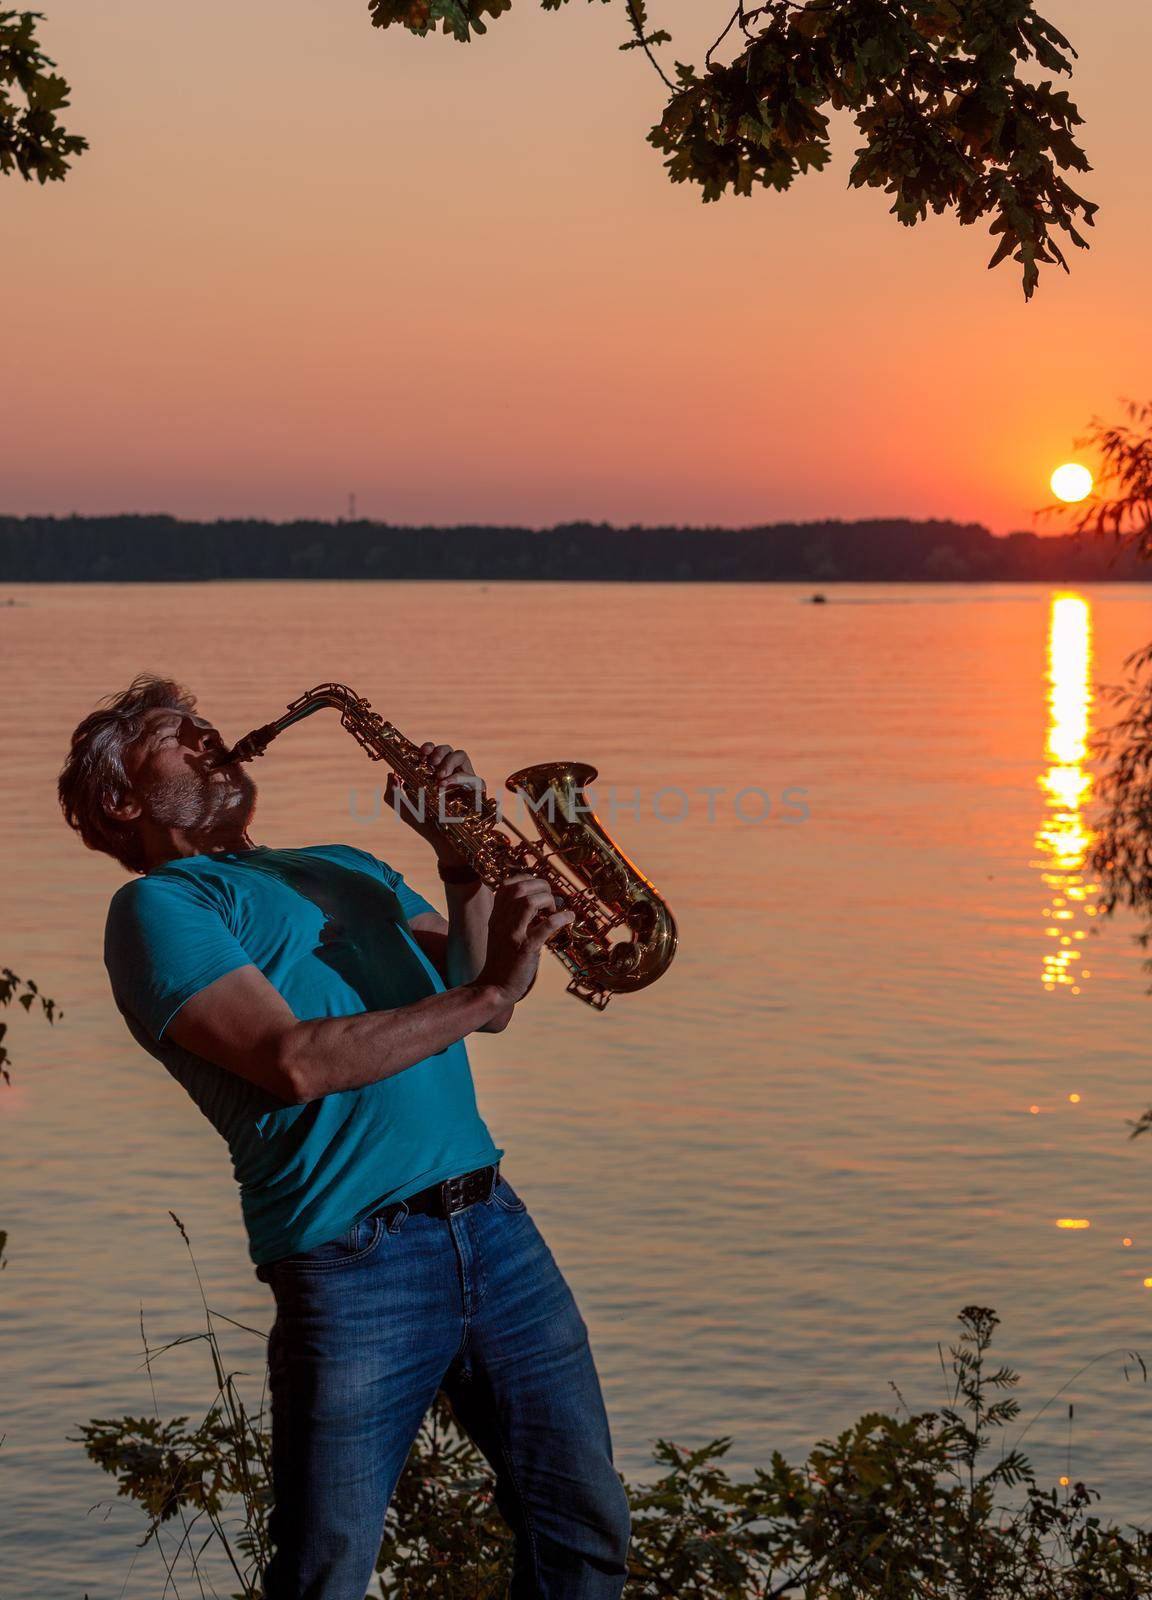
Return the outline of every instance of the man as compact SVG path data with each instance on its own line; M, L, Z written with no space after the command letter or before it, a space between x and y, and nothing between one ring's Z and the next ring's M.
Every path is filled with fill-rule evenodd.
M218 763L227 746L180 685L144 674L82 721L58 785L65 817L89 847L109 853L135 875L111 899L104 952L115 998L134 1037L174 1075L228 1141L256 1275L272 1288L277 1310L269 1342L274 1507L268 1527L274 1552L263 1577L266 1600L362 1600L371 1585L388 1503L417 1429L440 1387L495 1472L497 1505L515 1533L514 1600L615 1600L623 1586L630 1524L584 1321L524 1202L499 1171L501 1154L478 1113L464 1040L473 1031L502 1032L534 980L543 942L567 921L544 881L524 874L492 893L471 870L434 814L397 808L435 850L448 904L446 920L387 863L345 844L273 850L250 840L256 789L245 766ZM430 742L421 747L443 788L475 778L466 752Z

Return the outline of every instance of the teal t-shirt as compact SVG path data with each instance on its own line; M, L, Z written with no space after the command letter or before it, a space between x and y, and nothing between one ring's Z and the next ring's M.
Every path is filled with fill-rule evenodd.
M300 1021L398 1008L446 987L410 932L408 917L435 909L386 863L352 846L330 845L293 849L269 849L176 859L124 885L111 900L106 926L105 959L115 999L133 1035L184 1087L229 1145L253 1262L259 1265L332 1239L381 1206L447 1178L496 1161L501 1155L479 1114L467 1053L462 1040L389 1078L302 1104L284 1102L236 1074L178 1047L165 1033L174 1015L190 997L231 970L252 963L273 983Z

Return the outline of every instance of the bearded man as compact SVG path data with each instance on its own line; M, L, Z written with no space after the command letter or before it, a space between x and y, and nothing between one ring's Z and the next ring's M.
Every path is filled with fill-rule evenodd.
M185 688L144 674L80 722L58 785L65 817L89 847L109 854L134 876L111 897L104 954L115 1000L134 1038L175 1077L228 1143L256 1276L271 1287L276 1309L268 1350L272 1420L272 1557L263 1575L265 1600L364 1600L375 1570L387 1507L418 1427L440 1388L495 1472L497 1505L516 1536L512 1600L617 1600L625 1579L630 1519L585 1326L569 1287L520 1196L500 1171L501 1155L478 1111L465 1041L472 1032L503 1032L534 980L544 940L572 920L542 880L522 873L493 893L454 849L449 830L409 807L398 810L435 851L449 912L446 919L386 861L344 843L277 849L252 842L256 786ZM484 791L464 750L429 742L420 747L442 785Z

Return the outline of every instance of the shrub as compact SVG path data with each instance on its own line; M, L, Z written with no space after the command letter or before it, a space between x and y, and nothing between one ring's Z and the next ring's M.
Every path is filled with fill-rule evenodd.
M777 1453L747 1481L733 1481L722 1464L731 1442L723 1436L690 1451L662 1439L655 1444L656 1481L626 1486L634 1518L628 1595L642 1600L749 1600L793 1594L808 1600L1145 1600L1152 1591L1152 1535L1133 1525L1125 1532L1089 1512L1099 1495L1081 1483L1043 1490L1018 1447L991 1452L992 1441L1018 1414L1015 1371L1000 1364L990 1371L988 1353L999 1318L992 1309L968 1305L959 1312L960 1335L950 1350L952 1379L942 1408L917 1414L868 1413L830 1441L820 1441L799 1468ZM232 1600L258 1600L267 1543L269 1437L264 1428L264 1405L249 1412L221 1358L213 1313L204 1300L206 1342L215 1368L217 1394L203 1421L133 1417L90 1421L79 1433L88 1455L117 1481L119 1493L137 1501L149 1519L143 1543L155 1541L172 1580L216 1542L239 1583ZM378 1561L380 1593L389 1600L494 1600L507 1594L512 1538L494 1506L491 1471L440 1396L420 1430L392 1502ZM163 1549L159 1530L179 1517L182 1531L173 1552ZM161 1353L145 1343L146 1362Z

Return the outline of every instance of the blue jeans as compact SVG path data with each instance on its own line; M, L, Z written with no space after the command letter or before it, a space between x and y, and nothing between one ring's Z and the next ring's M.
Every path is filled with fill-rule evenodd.
M381 1215L366 1219L335 1240L257 1268L257 1276L272 1286L277 1310L269 1341L273 1498L268 1531L274 1552L263 1576L265 1600L364 1600L373 1580L387 1507L414 1437L439 1388L447 1393L457 1418L495 1470L497 1505L516 1537L510 1600L617 1600L623 1588L630 1528L627 1498L613 1464L608 1424L585 1324L559 1268L520 1197L501 1175L490 1197L447 1219L402 1212L389 1226Z

